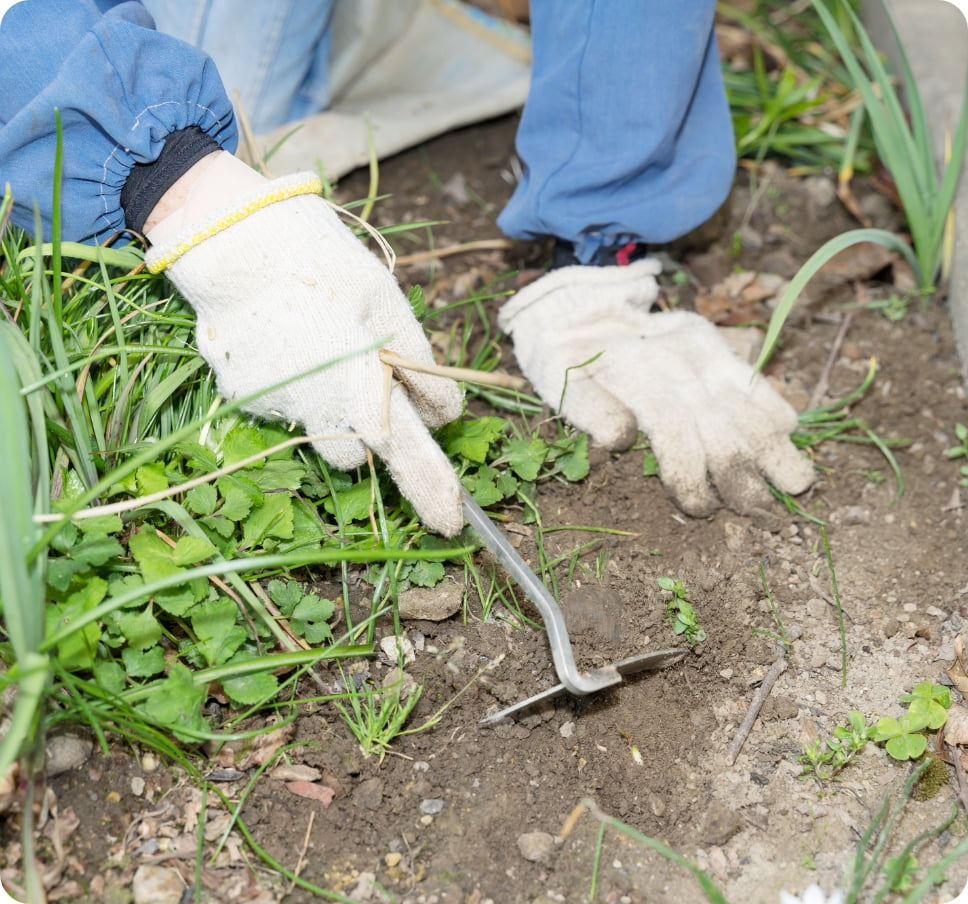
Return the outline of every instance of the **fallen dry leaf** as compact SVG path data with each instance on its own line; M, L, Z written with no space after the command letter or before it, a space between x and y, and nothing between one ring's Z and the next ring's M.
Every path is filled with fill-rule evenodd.
M968 671L965 660L967 643L963 634L959 634L954 641L955 660L951 665L944 669L945 673L959 692L964 696L968 697Z
M895 259L895 254L877 242L860 242L845 249L821 267L820 274L833 282L849 282L868 279L893 263Z
M303 781L293 781L285 783L285 787L294 794L307 798L314 799L322 803L324 808L329 806L335 795L335 791L330 787L313 782Z
M949 709L943 732L945 743L954 746L962 746L968 744L968 708L959 704L953 704Z
M699 294L695 300L696 311L716 324L730 326L764 320L767 314L757 306L779 294L788 282L776 274L747 272L732 273L708 290Z

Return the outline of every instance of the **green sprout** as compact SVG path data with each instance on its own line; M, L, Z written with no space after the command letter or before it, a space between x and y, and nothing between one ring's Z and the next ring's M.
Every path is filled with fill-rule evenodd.
M910 694L902 695L901 700L909 703L908 711L898 718L889 717L881 718L871 730L871 738L879 743L884 743L888 754L893 758L900 761L917 759L923 755L928 744L924 731L941 729L947 719L947 710L951 703L949 688L926 681L917 685Z
M829 781L835 778L866 746L871 736L871 729L867 726L865 716L856 710L848 714L848 725L835 727L833 739L817 739L805 748L803 753L796 759L803 764L803 771L799 777L804 778L814 777L822 781Z
M968 426L961 423L956 423L955 428L955 433L959 444L946 449L945 456L951 459L958 458L963 458L968 459ZM961 465L960 471L961 477L959 483L963 486L968 486L968 462Z
M706 638L706 632L699 624L693 607L688 598L689 590L680 582L667 577L656 578L657 585L663 590L673 595L666 603L667 613L673 632L677 635L682 635L691 644L702 643Z

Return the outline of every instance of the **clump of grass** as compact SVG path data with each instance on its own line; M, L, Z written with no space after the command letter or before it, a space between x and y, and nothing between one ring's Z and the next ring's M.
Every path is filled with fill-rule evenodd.
M878 153L893 176L911 237L911 245L895 234L881 229L855 229L833 238L810 256L781 295L770 321L756 368L763 368L772 354L784 323L803 288L823 265L842 250L860 242L876 242L901 255L912 268L920 292L926 297L935 291L938 275L945 276L946 229L950 229L950 212L968 142L968 79L958 121L953 127L947 160L939 172L923 104L895 25L886 11L900 49L901 77L906 110L898 88L857 15L843 0L834 4L840 20L823 0L811 0L837 49L850 76L852 88L860 94ZM856 53L840 21L847 21L861 49Z

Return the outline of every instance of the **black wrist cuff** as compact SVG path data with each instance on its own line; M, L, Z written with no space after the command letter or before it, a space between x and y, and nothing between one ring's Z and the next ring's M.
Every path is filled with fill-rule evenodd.
M121 203L127 227L142 233L145 220L168 189L198 161L209 154L220 149L220 145L197 126L190 127L170 133L157 160L151 163L134 165L121 192Z

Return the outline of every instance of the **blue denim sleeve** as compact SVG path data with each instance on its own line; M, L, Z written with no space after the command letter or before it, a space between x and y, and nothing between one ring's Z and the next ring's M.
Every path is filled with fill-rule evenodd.
M0 24L0 182L9 184L14 198L11 220L33 234L35 203L40 211L44 240L50 239L53 173L56 145L55 109L60 110L63 132L61 234L66 241L101 242L126 224L119 199L133 165L156 161L170 133L196 125L226 150L235 151L238 135L232 108L212 59L192 46L154 30L153 20L139 2L100 0L25 0L10 8Z

